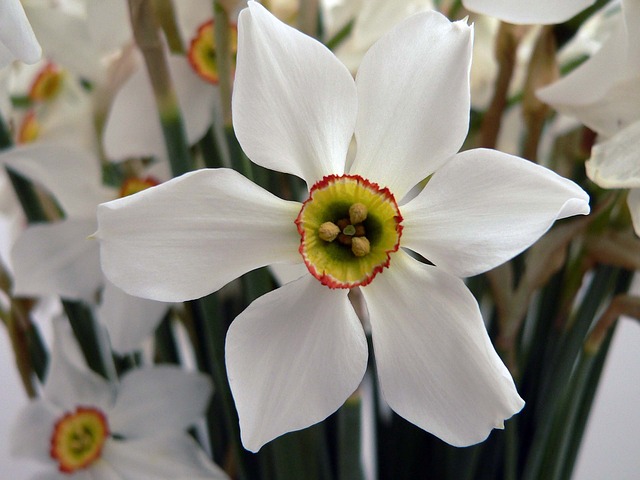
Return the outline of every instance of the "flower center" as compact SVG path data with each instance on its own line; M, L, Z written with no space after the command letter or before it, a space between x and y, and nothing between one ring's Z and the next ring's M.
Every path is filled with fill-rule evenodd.
M191 41L188 54L188 58L191 65L198 75L206 81L217 85L219 81L216 46L214 32L214 20L209 20L200 26L197 31L195 36ZM237 27L231 24L230 33L230 48L233 55L233 63L235 66L235 58L237 50Z
M63 80L63 73L56 65L49 63L39 72L32 84L28 94L29 98L33 101L49 101L56 97L62 88Z
M24 117L21 123L18 131L17 140L18 144L24 144L34 142L39 137L40 131L40 123L36 117L35 111L30 110Z
M97 409L85 407L78 407L75 412L68 412L56 422L51 439L50 456L58 462L59 470L64 473L72 473L88 467L100 457L104 443L109 434L109 429L105 415Z
M329 175L314 185L295 222L301 237L300 252L309 271L323 284L331 288L351 288L369 284L377 274L389 265L391 253L398 250L402 229L402 217L394 197L389 190L356 175Z
M151 187L158 185L160 182L150 176L144 178L134 177L130 177L125 180L122 184L120 190L120 198L128 196L139 192Z

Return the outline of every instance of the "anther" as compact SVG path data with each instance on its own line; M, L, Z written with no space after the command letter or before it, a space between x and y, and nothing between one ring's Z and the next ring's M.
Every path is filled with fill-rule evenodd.
M341 232L340 228L332 222L325 222L321 224L318 230L318 236L323 240L327 242L331 242L335 240Z
M365 237L353 237L351 246L352 252L356 257L364 257L370 253L370 244L369 240Z
M368 212L367 208L364 204L360 203L355 203L350 206L349 211L349 218L352 225L355 225L363 222L367 217Z

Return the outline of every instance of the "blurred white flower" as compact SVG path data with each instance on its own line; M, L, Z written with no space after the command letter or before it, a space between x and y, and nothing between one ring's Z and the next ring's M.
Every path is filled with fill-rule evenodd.
M402 0L390 2L386 0L348 1L337 2L324 0L321 4L327 32L324 39L328 40L352 19L354 23L349 34L337 47L334 51L335 55L347 66L352 73L356 72L366 51L380 38L403 20L413 14L433 9L433 0Z
M613 30L596 53L572 72L555 83L537 92L538 97L562 113L576 118L599 135L597 144L592 151L592 159L586 164L588 177L602 188L630 188L627 201L635 231L640 235L640 199L638 161L635 154L640 146L640 29L637 21L640 16L640 4L632 0L621 0L621 12L616 5L605 10L596 18L605 24L605 30L610 30L613 21Z
M627 202L636 234L640 237L640 163L638 159L638 152L640 148L640 121L636 121L622 130L611 138L594 146L590 160L586 162L586 171L590 179L603 188L612 188L616 189L629 188Z
M637 21L640 16L640 3L633 1L622 1L622 14L615 14L615 26L612 33L593 56L563 78L537 92L539 98L564 114L578 118L582 123L607 138L640 118L640 32Z
M61 144L39 143L12 148L0 154L0 164L8 166L33 182L42 186L53 195L65 214L65 218L57 222L29 225L17 238L12 248L11 255L14 277L14 294L26 296L59 295L67 299L84 300L91 305L96 303L96 294L103 288L98 310L98 320L107 328L113 349L121 353L127 352L139 347L141 342L151 334L166 312L169 305L129 296L106 281L100 269L98 243L86 238L96 230L95 208L98 204L121 195L117 189L105 187L101 184L101 176L98 159L88 151ZM129 179L129 188L135 180L142 183L137 189L149 186L149 179ZM161 165L158 181L169 177L166 168Z
M36 460L49 470L33 478L89 480L95 478L148 480L171 479L223 479L227 477L206 455L185 431L203 415L212 391L211 382L201 374L185 371L173 366L145 367L128 371L118 382L110 382L92 372L84 365L77 345L67 324L58 319L54 323L54 343L48 372L41 397L28 404L18 415L11 433L12 451L14 455Z
M595 0L471 0L461 0L464 7L471 11L495 17L503 21L515 24L554 24L566 21L595 3Z

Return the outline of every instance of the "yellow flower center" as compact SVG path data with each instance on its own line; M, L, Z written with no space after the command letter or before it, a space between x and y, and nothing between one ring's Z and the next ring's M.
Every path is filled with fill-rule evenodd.
M72 473L88 467L100 457L106 439L109 435L109 429L105 415L95 408L83 407L78 407L75 412L68 412L56 422L51 439L50 455L58 464L59 470L64 473Z
M120 198L134 194L144 190L151 187L158 185L160 182L150 176L144 178L134 177L127 178L121 185L120 194Z
M58 67L51 63L49 63L41 70L33 82L28 95L32 101L48 101L53 99L58 95L62 88L63 80L63 73Z
M219 78L216 47L214 31L214 20L209 20L200 26L197 31L196 35L191 41L188 54L188 58L191 65L198 75L206 81L214 84L218 84ZM237 27L233 24L230 29L230 47L233 57L233 63L235 67L235 58L237 51Z
M329 175L314 185L295 222L301 237L300 252L309 271L323 284L331 288L350 288L367 285L390 263L390 254L398 250L402 229L402 218L393 194L387 189L356 175Z

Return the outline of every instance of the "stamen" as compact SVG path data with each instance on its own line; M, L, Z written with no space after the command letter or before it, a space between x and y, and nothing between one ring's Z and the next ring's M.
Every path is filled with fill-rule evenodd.
M353 254L357 257L363 257L369 254L371 249L369 240L365 237L352 237L352 250Z
M321 239L327 242L332 242L337 238L340 233L340 228L332 222L325 222L319 227L318 234Z
M361 203L354 203L349 209L349 216L351 224L355 225L363 222L366 220L368 211L366 206Z

